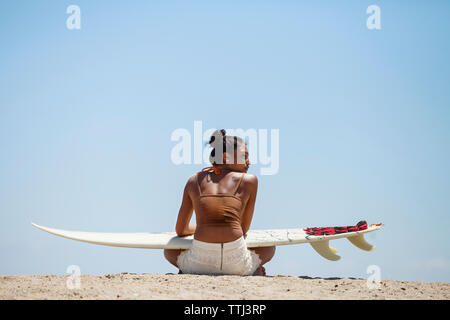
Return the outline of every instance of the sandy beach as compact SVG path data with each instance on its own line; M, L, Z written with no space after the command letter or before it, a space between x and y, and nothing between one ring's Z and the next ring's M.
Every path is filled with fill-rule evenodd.
M0 300L23 299L51 300L60 299L68 300L77 299L108 299L139 299L158 300L162 299L225 300L256 300L260 299L281 300L324 299L328 300L341 299L355 299L359 300L376 299L403 300L407 299L448 300L450 296L450 283L442 282L413 282L389 280L382 280L377 288L372 289L368 288L366 279L345 278L313 278L305 276L251 276L247 277L231 276L184 275L172 274L139 274L122 273L118 274L92 275L81 275L79 288L69 289L67 285L68 279L70 284L69 276L41 275L0 276Z

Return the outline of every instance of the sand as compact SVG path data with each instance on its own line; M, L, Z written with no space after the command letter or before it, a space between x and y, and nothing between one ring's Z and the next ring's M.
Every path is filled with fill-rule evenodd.
M69 289L67 283L69 279L69 286L75 284L68 276L38 275L0 276L0 300L23 299L51 300L60 299L68 300L77 299L141 299L158 300L162 299L225 300L279 300L324 299L328 300L341 299L354 299L358 300L375 299L404 299L448 300L450 296L450 283L442 282L413 282L389 280L381 280L378 288L368 289L366 279L342 278L312 278L305 276L250 276L246 277L236 276L216 276L179 274L136 274L123 273L119 274L91 275L81 275L79 288Z

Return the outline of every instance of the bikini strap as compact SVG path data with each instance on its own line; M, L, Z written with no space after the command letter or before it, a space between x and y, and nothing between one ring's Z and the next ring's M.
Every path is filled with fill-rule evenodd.
M244 177L245 173L246 172L244 172L241 177L236 187L235 188L234 192L233 193L234 196L238 190L239 187Z
M246 172L244 172L241 177L239 181L234 190L233 195L235 195L238 190L239 187L244 177L245 173ZM199 191L199 195L202 195L202 192L200 186L199 177L199 173L201 172L198 172L197 175L197 186Z

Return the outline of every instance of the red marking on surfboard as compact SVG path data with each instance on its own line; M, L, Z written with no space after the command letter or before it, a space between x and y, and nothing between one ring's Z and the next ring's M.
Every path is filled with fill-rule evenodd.
M325 227L319 227L305 228L304 230L308 235L312 235L316 236L321 235L332 235L358 231L365 230L368 228L367 222L365 221L360 221L354 226L347 226Z

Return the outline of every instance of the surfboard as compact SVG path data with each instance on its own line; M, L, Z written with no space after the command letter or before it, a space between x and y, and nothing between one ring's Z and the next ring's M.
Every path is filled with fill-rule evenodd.
M381 229L382 224L372 224L364 230L328 235L312 235L307 233L304 228L262 230L249 230L245 238L248 248L289 245L308 243L313 247L315 251L325 258L332 261L338 261L341 257L337 254L337 250L329 246L329 241L343 238L347 238L351 243L360 249L367 251L371 251L376 248L364 239L364 234ZM33 226L54 235L73 240L85 242L93 244L120 247L135 248L158 249L189 249L192 245L193 239L193 235L184 237L178 237L175 232L147 233L116 233L71 231L44 227L31 222Z

